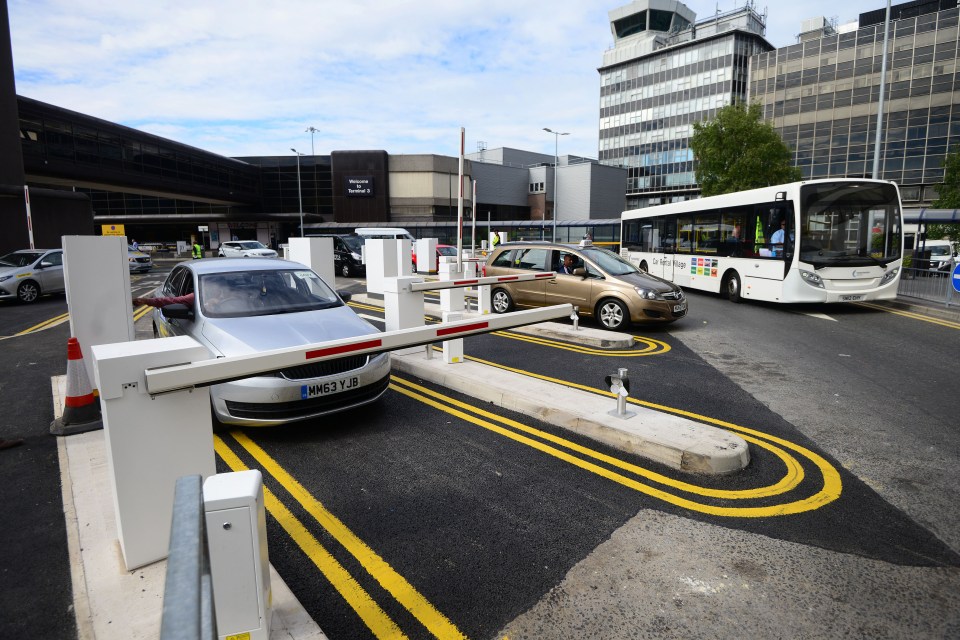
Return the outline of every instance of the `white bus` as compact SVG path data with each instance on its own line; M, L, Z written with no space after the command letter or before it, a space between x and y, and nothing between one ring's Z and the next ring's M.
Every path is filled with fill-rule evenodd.
M896 298L903 254L902 209L898 189L893 182L859 179L837 179L805 181L622 212L621 221L621 256L643 269L684 287L719 293L734 301L745 299L787 303L845 302Z

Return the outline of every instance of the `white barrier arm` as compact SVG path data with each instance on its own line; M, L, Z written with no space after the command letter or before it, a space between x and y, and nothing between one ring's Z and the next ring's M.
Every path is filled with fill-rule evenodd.
M552 279L556 277L556 272L542 272L537 273L497 276L480 277L446 281L440 280L432 280L420 282L414 282L410 284L410 291L423 291L475 286L492 285L504 282L513 282Z
M404 329L290 348L280 349L251 354L207 360L145 370L146 393L155 394L216 384L313 362L334 359L350 355L373 354L532 324L569 316L574 308L570 303L486 317L482 320L470 319L434 325Z

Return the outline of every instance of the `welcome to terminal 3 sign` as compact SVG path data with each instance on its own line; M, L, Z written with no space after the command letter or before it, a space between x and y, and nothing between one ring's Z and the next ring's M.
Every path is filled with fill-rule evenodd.
M351 197L373 197L374 193L374 180L372 176L346 176L344 179L344 187L346 196Z

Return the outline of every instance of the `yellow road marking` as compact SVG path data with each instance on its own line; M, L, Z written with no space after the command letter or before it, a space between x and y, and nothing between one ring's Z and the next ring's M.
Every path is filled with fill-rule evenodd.
M841 488L839 474L829 465L820 471L824 473L824 488L807 498L783 504L757 507L726 507L702 504L647 485L543 443L445 405L398 385L391 385L392 389L417 400L552 456L585 470L637 491L685 509L716 516L754 518L796 514L819 508L839 498ZM787 442L788 448L803 449ZM828 478L831 473L836 477Z
M662 484L687 492L709 497L728 499L744 499L764 497L781 494L793 489L802 481L804 474L802 466L791 456L778 447L749 437L747 439L772 452L784 462L787 472L782 479L775 484L759 488L739 490L723 490L704 487L677 480L602 453L560 437L498 415L475 406L467 404L404 379L392 374L391 380L431 397L543 439Z
M133 318L135 322L139 320L148 314L153 311L153 307L147 305L143 305L139 307L134 311Z
M954 329L960 329L960 323L929 316L912 312L894 309L880 305L864 302L853 304L864 307L910 318L943 326Z
M439 638L466 638L456 626L386 562L327 509L294 478L260 447L244 434L234 430L231 435L255 460L283 486L298 503L349 552L355 557L374 579L434 635Z
M306 528L282 503L268 488L264 486L264 502L267 509L280 525L349 604L377 638L406 638L395 622L384 612L364 589L349 573L316 539ZM232 470L240 471L248 468L220 437L215 435L214 440L215 450Z
M54 327L59 325L69 320L69 313L63 313L63 314L56 316L15 334L13 336L20 336L37 331Z

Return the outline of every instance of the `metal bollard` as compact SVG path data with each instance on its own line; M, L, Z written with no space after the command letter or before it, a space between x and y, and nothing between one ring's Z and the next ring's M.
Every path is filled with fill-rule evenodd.
M609 386L611 393L617 394L617 409L609 412L609 415L626 419L637 414L626 409L626 400L629 394L630 388L630 383L627 375L628 371L626 368L619 368L618 373L605 377L605 382Z

